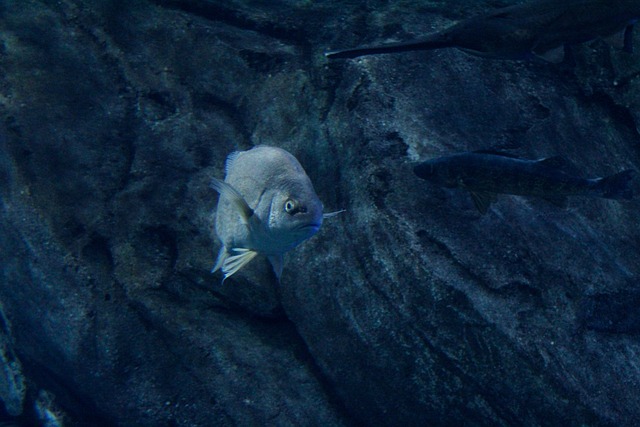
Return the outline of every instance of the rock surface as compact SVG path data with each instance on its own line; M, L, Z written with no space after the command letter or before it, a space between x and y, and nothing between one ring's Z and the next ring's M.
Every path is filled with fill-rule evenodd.
M145 1L10 0L0 3L0 263L0 338L2 419L38 424L50 417L74 424L161 425L632 425L640 416L640 318L636 312L640 294L640 199L629 201L573 198L566 210L532 199L505 195L482 217L464 192L434 188L411 174L415 160L469 150L495 148L528 158L564 154L589 176L601 176L640 166L640 61L599 41L575 47L573 64L489 61L451 50L370 57L352 61L326 62L322 51L428 32L461 18L508 2L480 1L468 7L460 2L361 2L152 0ZM327 221L318 235L287 255L281 283L277 283L265 260L257 259L222 285L210 271L220 244L213 233L215 194L209 187L211 177L222 177L226 154L257 144L275 145L291 151L305 167L327 209L348 211Z

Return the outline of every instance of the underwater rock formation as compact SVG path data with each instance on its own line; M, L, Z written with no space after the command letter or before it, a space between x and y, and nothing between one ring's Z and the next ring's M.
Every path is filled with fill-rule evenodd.
M19 412L2 392L8 420L39 420L46 408L71 423L135 425L303 425L312 419L319 425L525 425L546 424L629 425L640 417L638 318L624 295L637 296L640 270L640 200L574 199L566 210L528 198L501 198L482 217L464 194L428 185L411 172L416 161L464 151L495 148L529 159L565 155L589 176L604 176L625 169L640 169L640 61L598 40L575 48L572 60L560 65L479 59L454 51L419 52L330 63L322 55L329 47L362 45L391 36L406 40L495 6L494 2L356 2L151 0L147 1L11 0L0 3L0 297L10 337L3 338L20 364L26 390ZM318 234L288 254L279 285L266 259L257 258L221 285L222 276L210 272L220 245L212 231L217 197L210 178L223 176L226 155L261 143L281 147L297 156L328 211L347 210L326 223Z
M0 304L0 362L2 369L0 372L0 399L4 404L4 409L9 416L16 417L21 415L26 392L26 388L25 379L22 373L22 367L12 348L11 331Z

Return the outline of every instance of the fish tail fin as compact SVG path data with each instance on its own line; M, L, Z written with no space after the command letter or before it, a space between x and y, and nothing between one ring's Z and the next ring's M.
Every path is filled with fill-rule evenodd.
M630 184L636 173L634 170L626 170L607 177L598 179L594 187L601 197L613 199L631 199L633 196L633 189Z
M415 41L395 43L386 44L375 46L325 52L325 56L330 59L348 59L368 55L423 50L430 50L455 46L450 40L447 33L436 33L428 37Z

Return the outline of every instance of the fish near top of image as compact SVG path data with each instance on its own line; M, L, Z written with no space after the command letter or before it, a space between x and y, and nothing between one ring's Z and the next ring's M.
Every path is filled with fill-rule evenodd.
M488 151L463 153L431 159L418 164L414 168L414 173L419 177L442 187L463 189L469 192L478 211L484 214L498 194L506 194L539 197L561 207L567 207L567 196L586 196L613 199L630 199L634 196L631 183L636 171L626 170L610 176L599 178L582 178L574 165L563 157L557 156L536 160L520 159L503 153Z
M605 38L620 32L625 32L620 36L626 51L632 52L632 33L633 25L640 16L640 0L539 0L497 9L482 15L463 20L443 30L413 41L334 51L325 54L329 59L354 58L366 55L447 48L457 48L471 54L488 58L520 60L539 57L549 61L557 62L562 60L565 46L584 42L598 38Z
M279 280L283 265L283 254L318 232L324 219L335 215L340 212L323 213L323 206L315 192L311 181L298 161L293 155L282 149L269 146L257 146L249 150L230 153L226 161L225 170L225 180L213 179L212 186L220 195L217 207L215 229L217 235L223 244L212 272L221 269L224 275L223 281L243 267L259 253L268 257Z

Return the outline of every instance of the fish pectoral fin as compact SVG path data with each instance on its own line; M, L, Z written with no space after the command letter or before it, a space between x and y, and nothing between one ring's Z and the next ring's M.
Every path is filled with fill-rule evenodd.
M259 254L253 250L242 248L233 248L232 250L233 254L227 252L227 255L223 261L221 266L224 277L223 281L235 273L243 267Z
M336 216L341 213L346 212L345 208L341 210L327 213L324 213L323 215L323 219L327 219Z
M547 196L549 197L544 197L543 199L552 204L563 209L566 209L568 205L568 200L566 196Z
M213 177L211 186L223 197L227 198L239 212L243 223L248 224L250 219L253 215L253 211L246 202L242 196L234 187L227 183Z
M283 257L282 253L277 255L269 255L268 258L273 268L275 274L279 282L282 274L284 260L283 262Z
M485 214L487 211L491 203L497 199L496 194L489 192L470 192L473 201L475 206L481 214Z

